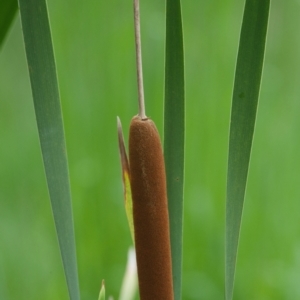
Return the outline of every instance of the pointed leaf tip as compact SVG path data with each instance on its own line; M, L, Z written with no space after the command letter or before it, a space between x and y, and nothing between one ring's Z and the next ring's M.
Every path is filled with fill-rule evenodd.
M101 287L98 300L105 300L105 282L103 279L102 282Z

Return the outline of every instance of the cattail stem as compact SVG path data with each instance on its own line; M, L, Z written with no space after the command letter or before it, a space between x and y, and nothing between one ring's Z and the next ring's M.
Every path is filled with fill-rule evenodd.
M136 58L137 74L138 92L139 112L139 116L142 120L147 119L147 117L145 113L145 108L144 93L143 80L142 59L141 43L140 22L140 17L139 0L134 0L134 18L135 38Z
M129 143L129 156L131 180L131 187L133 207L134 231L139 283L140 295L140 300L174 300L173 291L171 257L168 210L167 201L166 182L164 161L162 149L158 132L153 121L149 119L145 120L138 116L132 119L130 126Z

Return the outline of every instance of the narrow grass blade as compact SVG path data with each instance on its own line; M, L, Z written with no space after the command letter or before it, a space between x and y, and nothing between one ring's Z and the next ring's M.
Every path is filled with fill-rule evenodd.
M46 2L43 0L19 0L22 25L26 53L33 97L37 123L42 153L48 186L60 249L68 287L69 291L70 299L75 300L80 299L79 290L75 243L71 202L71 197L69 181L67 158L62 116L54 56L51 38Z
M0 49L7 33L16 13L18 7L18 3L17 0L1 0L0 3Z
M175 300L181 299L182 263L182 244L183 222L183 195L184 173L184 138L185 116L184 91L184 63L183 40L182 26L181 7L180 0L167 0L166 15L166 35L165 90L164 130L164 150L167 180L168 201L170 222L171 249L172 253L173 283Z
M255 123L263 63L268 20L270 0L247 0L245 6L244 15L242 25L235 77L232 105L229 146L226 211L226 238L225 281L226 299L231 300L233 295L233 290L238 244L242 214L249 163Z

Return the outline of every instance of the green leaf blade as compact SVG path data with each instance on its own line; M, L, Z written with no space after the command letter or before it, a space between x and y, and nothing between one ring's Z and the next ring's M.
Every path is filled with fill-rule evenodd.
M227 183L226 215L225 268L225 290L227 300L231 300L233 296L233 289L238 246L245 192L249 165L255 122L263 64L268 20L270 0L247 0L245 6L236 69L232 103L230 132Z
M165 85L164 134L164 148L167 182L168 201L170 224L170 232L172 260L174 298L176 300L181 299L182 265L182 246L183 224L183 197L184 175L184 149L185 127L185 112L184 77L184 57L181 7L180 0L168 0L166 11L166 40Z
M44 165L53 214L62 258L70 299L75 300L80 300L76 255L72 210L67 158L62 115L60 101L54 56L46 3L45 1L29 0L20 0L19 2L23 33L32 91L35 111Z
M18 7L18 3L17 0L1 0L0 3L0 48L1 48L7 33L13 20L16 13Z

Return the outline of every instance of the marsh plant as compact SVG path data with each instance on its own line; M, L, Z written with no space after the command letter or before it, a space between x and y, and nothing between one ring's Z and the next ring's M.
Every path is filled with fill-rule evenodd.
M41 152L54 223L48 215L49 228L55 228L50 242L44 236L37 245L29 242L28 247L36 253L38 248L44 249L42 259L32 254L28 262L45 266L44 276L26 276L29 272L25 253L12 251L12 256L21 258L15 265L24 283L19 291L12 279L15 271L8 269L0 256L0 299L75 299L118 299L124 300L139 299L235 299L293 299L299 289L288 280L290 284L282 284L277 298L277 286L268 282L270 267L263 265L263 278L256 279L246 271L253 263L251 257L244 260L240 271L235 277L242 219L263 67L270 5L270 0L245 0L245 6L213 2L209 4L186 1L182 14L180 0L167 0L165 4L158 1L139 0L111 3L67 3L63 1L49 1L50 23L46 0L2 0L0 6L0 44L3 57L11 57L10 49L19 49L24 45L33 103L30 119L31 128L37 127L40 146L32 157L27 157L27 147L37 135L33 128L31 138L20 135L16 143L23 153L17 185L31 185L27 181L31 173L42 174L35 160ZM29 234L31 226L36 226L36 232L41 232L43 211L49 211L49 207L36 208L46 196L46 185L42 180L32 183L30 189L19 190L10 183L15 166L9 143L3 142L3 154L11 162L3 165L8 171L2 183L10 188L3 189L3 197L10 197L10 191L16 190L28 209L23 215L24 233ZM13 232L13 222L18 221L18 214L7 206L3 210L2 223ZM258 226L252 231L246 230L240 237L251 240L250 248L267 242L261 235L259 240L253 238L263 230ZM261 224L268 209L260 202L254 219L246 224ZM224 24L230 8L235 9L240 19L232 17L234 25L228 29ZM51 276L54 260L58 271L60 267L59 253L54 255L57 235L63 270ZM23 33L23 41L15 47L8 34L11 27L11 35ZM269 199L265 185L250 196L252 201L259 196ZM16 77L7 89L17 93L18 85L26 85ZM236 61L234 78L221 72L223 62L233 72ZM10 245L11 235L3 235L2 245ZM285 236L283 226L274 225L278 235ZM31 281L38 292L23 287ZM1 87L1 98L8 99L3 83ZM18 100L13 112L19 113L22 101ZM215 38L213 34L223 33L227 40ZM18 115L16 124L21 131L22 118ZM202 6L206 20L197 16ZM243 245L240 256L245 257L248 253ZM264 160L257 175L265 172ZM203 28L211 34L196 35ZM193 53L192 44L202 45ZM9 124L9 119L3 112L3 120ZM270 217L274 224L278 222L276 217ZM228 99L232 92L231 110ZM233 53L227 61L228 49ZM238 42L234 45L233 30ZM142 52L144 64L144 81L142 66ZM31 98L29 88L25 98ZM201 89L205 98L198 97ZM215 142L219 138L222 132L222 142ZM143 52L141 45L141 32L143 37ZM63 271L67 284L64 288ZM238 286L234 293L235 278ZM156 50L161 44L160 55ZM47 264L47 252L51 263Z

